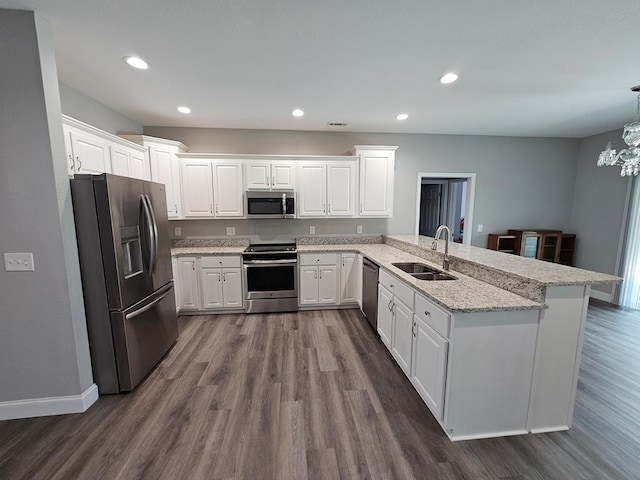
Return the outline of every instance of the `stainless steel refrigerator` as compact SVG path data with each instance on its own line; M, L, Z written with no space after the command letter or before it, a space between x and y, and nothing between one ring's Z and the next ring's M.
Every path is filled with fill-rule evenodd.
M71 181L71 186L93 374L101 395L132 390L158 363L176 341L178 334L172 271L165 188L162 184L108 174L95 175L77 175Z

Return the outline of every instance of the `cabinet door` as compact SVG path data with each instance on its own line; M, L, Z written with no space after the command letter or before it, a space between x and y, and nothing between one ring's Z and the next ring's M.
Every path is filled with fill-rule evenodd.
M342 264L341 273L340 292L341 292L340 299L341 303L357 303L357 275L356 254L346 254L342 253Z
M151 177L152 181L165 184L166 188L168 218L179 218L182 216L180 187L180 177L179 162L175 154L176 152L170 148L162 146L150 145L149 150Z
M246 183L247 190L266 190L270 189L271 175L271 171L270 169L271 165L269 161L251 160L253 161L247 161L245 166L247 185Z
M337 266L333 265L334 266L318 266L318 303L323 304L337 304L338 298L337 294L338 290L338 283L339 279L337 273Z
M219 163L217 162L213 164L214 170L214 187L213 191L214 199L214 212L216 217L241 217L244 215L242 182L242 162L229 162Z
M132 178L136 178L144 180L148 180L150 179L148 162L145 153L137 150L129 150L129 174Z
M129 177L130 176L129 163L129 153L128 148L117 145L111 145L110 147L111 169L113 174Z
M448 342L418 317L414 315L413 357L411 367L411 381L424 401L438 419L442 419L443 415L444 396L447 362Z
M326 200L325 196L326 184L326 171L325 164L308 163L306 164L301 164L299 168L299 207L298 209L299 217L326 217Z
M226 308L241 308L243 305L243 296L241 276L241 269L237 268L228 268L222 269L223 287L223 306Z
M211 309L223 307L223 293L222 270L218 268L202 268L201 271L202 299L202 309Z
M318 303L318 267L312 266L306 266L299 269L300 274L299 285L299 301L300 305L313 305Z
M210 161L203 161L191 160L182 162L182 176L183 208L185 217L214 217L213 202L212 166Z
M64 140L65 148L66 155L67 169L69 176L73 176L75 172L75 160L73 154L71 137L71 133L69 129L66 125L63 125Z
M178 269L179 289L178 295L179 299L180 310L200 310L200 303L197 271L196 266L196 257L178 257L177 262Z
M355 162L347 161L343 162L329 163L327 166L327 215L332 216L353 217L355 213Z
M377 330L384 345L391 351L392 338L393 318L391 308L393 301L393 295L385 288L378 284L378 305L377 326Z
M271 190L293 190L295 187L295 164L292 162L273 162L271 165Z
M71 135L72 149L74 156L76 173L85 174L91 174L110 173L110 162L107 142L98 137L87 134L72 132Z
M380 152L366 152L360 155L360 216L387 217L392 216L393 208L394 153L382 151Z
M178 262L176 257L172 257L172 270L174 285L174 290L176 309L176 313L179 313L180 309L180 297L179 290L180 288Z
M410 374L411 360L413 333L413 312L405 305L396 298L394 298L393 317L393 324L392 347L391 351L398 364L408 377Z

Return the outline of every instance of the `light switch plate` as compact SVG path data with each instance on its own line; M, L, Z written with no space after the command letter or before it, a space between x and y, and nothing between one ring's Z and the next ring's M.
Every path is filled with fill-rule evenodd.
M363 231L363 227L360 225L358 225L357 228L357 233L361 234Z
M175 226L174 231L175 236L180 236L182 235L181 231L181 227L176 227Z
M483 231L483 224L478 224L478 225L477 229L478 233L482 233Z
M226 227L226 235L229 236L234 236L235 234L235 227Z
M5 269L7 271L33 271L35 270L34 266L33 253L4 253Z
M314 227L313 225L309 227L309 234L315 234L315 225Z

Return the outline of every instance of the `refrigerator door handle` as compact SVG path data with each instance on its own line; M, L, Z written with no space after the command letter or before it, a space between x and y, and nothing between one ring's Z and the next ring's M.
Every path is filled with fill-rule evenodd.
M141 199L145 213L145 217L149 233L149 241L150 247L149 264L148 268L150 273L154 273L157 260L157 250L158 246L157 227L154 214L149 197L147 195L141 194Z
M144 306L129 313L125 317L126 320L130 320L130 319L140 315L145 312L152 308L152 307L158 303L167 296L170 292L174 284L170 284L165 287L163 292L160 296Z

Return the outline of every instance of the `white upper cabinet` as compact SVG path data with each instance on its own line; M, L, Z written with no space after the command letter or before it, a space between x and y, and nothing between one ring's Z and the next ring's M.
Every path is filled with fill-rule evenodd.
M182 162L181 168L182 172L183 211L184 217L214 217L213 200L212 165L210 161L204 160L187 160Z
M221 161L202 158L198 155L186 155L181 157L183 208L184 218L231 218L244 216L243 187L243 162L235 160Z
M167 198L167 211L169 220L183 218L182 211L181 178L180 163L177 155L186 151L187 147L180 142L142 135L121 135L121 137L144 146L148 152L148 160L144 159L145 165L141 166L139 157L132 158L130 164L131 176L137 176L141 170L151 170L145 176L153 181L164 184Z
M282 190L293 190L295 187L295 163L288 161L254 160L246 160L245 164L246 180L246 190L271 190L275 191Z
M329 216L344 217L355 217L356 163L352 160L318 162L304 161L300 162L298 170L298 217L325 217Z
M396 146L381 146L355 145L355 151L359 159L359 216L376 217L391 217L393 212L394 175Z
M109 146L107 141L99 137L78 131L70 131L71 145L74 164L74 173L85 174L90 174L111 173L109 153Z
M353 217L355 214L356 166L354 161L342 161L340 162L331 162L327 163L327 216Z
M103 131L67 116L62 115L67 167L70 176L77 174L91 174L112 173L118 175L136 178L148 179L148 162L145 155L145 148L128 140Z
M217 217L240 217L244 216L242 169L242 162L234 161L226 162L213 162L214 188L214 212Z
M300 163L299 168L298 217L319 217L326 216L326 163L305 162Z

